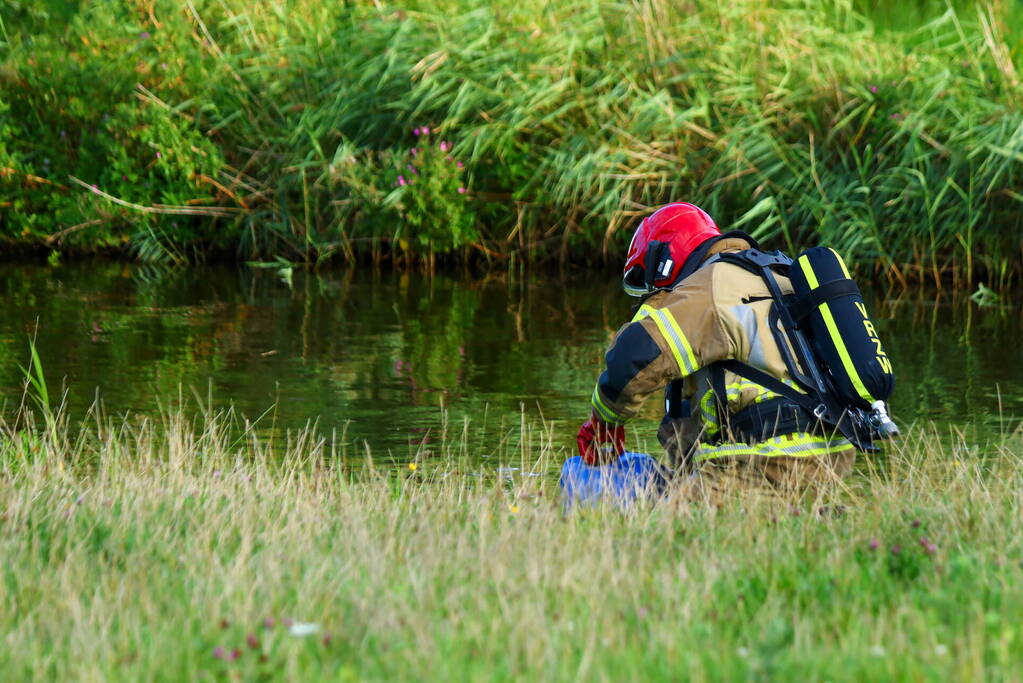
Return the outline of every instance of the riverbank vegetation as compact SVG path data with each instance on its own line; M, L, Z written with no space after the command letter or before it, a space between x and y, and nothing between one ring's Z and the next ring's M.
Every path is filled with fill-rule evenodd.
M70 250L126 249L143 260L189 261L217 251L247 259L416 261L437 256L505 263L512 259L591 261L620 252L636 219L670 197L698 200L726 227L740 227L790 250L822 241L897 281L921 280L1008 286L1023 274L1020 213L1023 129L1018 58L1020 10L1009 0L953 3L935 14L932 3L834 3L797 0L741 0L737 2L497 2L483 7L460 0L421 0L396 4L358 3L129 0L86 2L1 0L0 66L0 232L6 244Z
M554 474L566 452L551 441L549 425L526 422L484 452L468 449L465 435L479 426L466 423L392 464L375 464L367 444L349 442L342 427L328 437L310 429L284 437L262 436L231 412L204 410L193 420L177 405L164 405L159 417L109 418L97 409L74 418L49 406L56 401L37 380L24 407L0 425L0 551L3 562L0 671L17 680L175 680L225 677L358 680L517 679L675 679L966 680L1015 678L1023 648L1017 617L1023 607L1023 548L1019 494L1023 487L1023 431L1004 432L995 444L977 444L918 425L883 455L864 460L848 484L792 504L738 499L720 509L659 505L562 513Z

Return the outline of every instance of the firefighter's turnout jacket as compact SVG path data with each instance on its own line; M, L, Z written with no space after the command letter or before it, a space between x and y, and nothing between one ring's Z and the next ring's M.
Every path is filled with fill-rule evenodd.
M696 469L704 462L751 462L771 458L772 469L789 462L797 468L810 464L806 459L824 455L819 461L840 462L840 476L851 469L855 451L846 439L804 432L779 435L758 443L733 442L719 430L716 406L708 366L716 361L734 359L764 371L788 383L792 382L767 321L773 298L760 277L738 266L717 260L716 254L745 250L752 246L742 238L727 238L714 243L700 268L671 290L657 292L644 301L631 322L620 328L607 352L605 366L592 395L592 408L604 421L620 425L635 416L644 400L673 380L683 378L683 395L692 407L690 416L663 422L658 436L674 466ZM751 404L778 396L732 373L724 373L729 415L736 413ZM778 276L777 281L785 294L793 291L788 278Z

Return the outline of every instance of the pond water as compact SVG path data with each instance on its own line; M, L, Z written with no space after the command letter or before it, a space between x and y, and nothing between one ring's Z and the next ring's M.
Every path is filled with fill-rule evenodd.
M486 423L491 438L516 438L521 415L547 420L559 445L572 445L576 428L588 413L588 400L608 338L629 315L633 300L622 293L612 273L562 278L550 272L482 277L383 272L363 269L307 273L296 270L288 284L275 270L220 266L168 270L106 261L61 266L0 264L0 377L9 412L23 392L20 365L28 365L28 339L34 334L51 390L64 384L71 413L78 416L100 396L108 413L153 412L183 400L195 409L197 396L255 419L263 433L298 428L313 420L323 433L344 429L348 443L368 443L374 455L401 461L440 433L444 419L459 429L467 417L475 434ZM945 433L953 425L975 439L991 441L1023 419L1023 315L1019 307L979 308L967 299L916 292L897 297L877 288L865 297L896 367L897 384L892 411L901 424L936 422ZM650 399L648 417L634 429L644 447L651 447L660 400Z

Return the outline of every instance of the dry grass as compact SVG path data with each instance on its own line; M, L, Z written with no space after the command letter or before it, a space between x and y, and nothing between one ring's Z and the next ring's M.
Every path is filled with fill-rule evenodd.
M189 420L174 411L157 420L92 418L80 425L46 412L36 427L25 412L0 435L0 554L4 558L0 588L0 671L5 679L91 680L308 679L735 679L828 680L1021 678L1018 616L1023 606L1020 499L1023 486L1021 431L988 448L916 429L888 454L864 463L845 489L824 492L824 499L773 508L740 500L720 510L642 505L626 513L604 508L562 515L555 474L566 452L551 442L548 426L523 426L523 446L473 454L456 435L410 467L375 467L341 438L322 438L308 431L278 443L250 434L227 412ZM291 635L286 621L318 624L314 635ZM846 505L845 515L824 518L816 511L823 505ZM478 465L482 457L520 467L516 472Z

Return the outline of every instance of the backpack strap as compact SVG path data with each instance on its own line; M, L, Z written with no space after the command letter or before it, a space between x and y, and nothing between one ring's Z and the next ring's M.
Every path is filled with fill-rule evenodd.
M722 441L731 433L730 424L730 415L728 409L728 399L723 366L719 363L715 363L709 366L709 379L715 402L715 412L718 428L717 443Z
M845 409L835 416L836 406L829 406L825 396L819 396L824 400L819 400L811 393L803 393L784 383L772 375L737 360L723 360L710 365L710 373L717 400L719 426L727 424L731 427L733 421L744 422L747 417L742 415L745 409L730 419L727 416L727 396L724 392L724 369L751 381L783 397L804 412L808 416L812 416L816 425L831 425L860 450L871 451L876 450L868 439L854 427ZM714 375L720 373L720 394L714 384ZM724 409L721 408L721 396L725 396ZM723 412L726 417L722 420Z
M814 306L834 298L848 294L848 285L836 284L823 290L818 303L817 297L805 297L795 309L796 316L775 278L775 272L785 275L792 264L792 259L780 251L764 252L756 248L739 252L718 254L720 260L740 267L760 277L773 298L769 320L772 332L790 374L804 392L798 391L765 372L736 360L725 360L711 365L710 378L717 402L719 425L723 431L729 425L723 371L728 370L788 399L823 423L833 426L861 450L874 450L869 434L863 434L855 428L847 406L838 398L818 364L811 346L798 323Z
M797 323L801 323L808 315L824 303L844 296L859 295L859 288L852 279L841 279L829 282L814 289L802 297L789 304L789 310L793 318Z
M772 392L780 395L812 413L822 412L822 404L814 400L811 396L796 389L784 383L777 378L759 369L742 362L730 359L716 362L714 365L718 366L750 381Z
M719 260L734 264L758 276L762 276L764 269L779 269L786 272L792 263L792 259L780 251L766 252L754 248L737 252L718 254Z
M752 439L759 441L771 436L798 431L813 431L821 425L822 407L810 395L800 392L771 375L740 361L725 360L717 362L708 367L711 389L714 393L717 422L719 427L718 442L727 438L745 441ZM729 414L727 392L724 376L726 370L780 395L779 397L752 404L733 415Z
M822 421L815 417L797 404L784 397L776 397L754 402L731 417L731 426L733 435L737 440L752 444L764 441L773 437L802 432L819 434L825 432Z
M695 272L702 266L712 246L720 241L732 238L739 238L745 240L754 250L759 250L759 243L749 235L742 231L735 230L707 239L696 248L687 258L675 282L673 287Z

